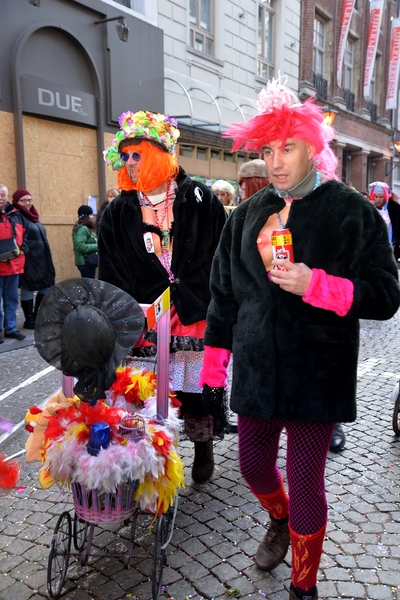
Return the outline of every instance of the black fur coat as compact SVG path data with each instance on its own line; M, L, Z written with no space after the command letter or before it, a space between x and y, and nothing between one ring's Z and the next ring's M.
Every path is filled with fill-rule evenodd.
M173 209L174 220L173 227L173 247L171 269L176 279L171 285L166 271L155 254L146 252L143 235L147 227L143 224L141 209L136 191L123 192L109 204L102 216L99 228L98 244L99 262L99 279L113 284L127 292L140 303L148 304L154 302L169 285L171 289L171 300L174 304L181 321L185 326L205 319L210 298L209 281L212 259L226 219L226 215L223 205L208 187L190 178L181 168L177 180L178 187Z
M205 344L233 350L233 381L231 395L231 408L238 413L257 418L269 419L273 417L300 422L336 422L353 421L356 416L356 389L360 318L383 320L391 318L399 307L400 297L397 267L388 238L386 225L377 209L357 192L338 182L329 181L291 205L287 227L292 231L295 262L302 262L311 268L323 269L329 274L350 279L354 285L354 301L346 317L339 317L333 311L316 308L304 302L300 296L284 291L268 279L256 242L260 230L270 215L284 208L284 201L269 186L238 206L227 221L213 264L211 278L212 298L208 312Z

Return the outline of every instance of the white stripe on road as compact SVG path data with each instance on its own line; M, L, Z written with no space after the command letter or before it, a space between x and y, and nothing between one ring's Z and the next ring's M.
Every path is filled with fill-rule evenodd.
M0 396L0 401L4 400L6 398L11 395L19 389L20 389L27 386L36 381L50 372L56 368L54 366L50 366L45 369L37 373L31 377L22 382L17 386Z

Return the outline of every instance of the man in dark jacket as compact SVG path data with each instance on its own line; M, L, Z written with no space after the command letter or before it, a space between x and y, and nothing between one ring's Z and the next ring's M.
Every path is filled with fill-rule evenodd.
M245 123L234 123L226 134L234 139L233 150L258 151L263 154L271 184L237 207L226 223L213 263L211 278L212 297L208 311L202 382L222 388L227 355L233 351L232 409L238 413L239 460L242 473L252 492L270 515L270 524L254 559L259 568L269 572L285 558L290 542L292 546L292 568L289 600L318 599L317 576L327 519L327 505L324 476L326 459L334 423L355 421L356 415L356 391L359 338L359 319L390 319L398 309L400 302L397 268L384 221L369 201L336 179L337 160L329 146L334 134L332 129L324 125L321 107L310 100L301 105L290 89L273 80L260 94L258 100L259 114ZM277 460L280 436L283 429L287 432L287 494ZM294 252L291 259L276 258L284 252ZM215 371L221 372L220 382L215 381Z
M118 184L121 194L107 206L100 223L98 243L99 261L99 279L112 283L132 295L141 304L152 304L169 286L171 295L171 342L170 375L171 385L181 403L186 433L194 443L195 453L192 475L194 481L201 483L210 479L214 466L212 440L217 436L223 437L224 423L217 423L204 404L199 383L199 373L203 356L203 337L206 313L210 299L209 278L212 260L226 217L223 205L207 186L192 179L179 167L175 155L175 146L179 135L175 120L167 116L146 111L135 113L127 112L120 116L120 130L112 144L105 152L106 161L118 174ZM135 350L134 366L152 368L155 351L154 331L149 331L141 343L141 348Z
M25 238L25 230L23 225L22 218L18 212L8 201L8 188L4 185L0 183L0 240L11 238L15 236L17 245L19 249L19 254L11 259L0 262L0 344L4 342L4 338L1 334L4 325L4 333L5 337L19 340L23 340L26 336L16 329L17 324L16 313L19 299L18 295L19 275L23 273L25 262L25 256L24 251L28 250Z

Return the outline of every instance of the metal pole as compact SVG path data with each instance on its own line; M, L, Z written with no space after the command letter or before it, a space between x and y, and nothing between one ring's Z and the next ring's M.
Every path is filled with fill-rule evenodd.
M168 309L164 315L160 319L157 324L157 393L156 397L157 401L157 418L161 420L168 418L169 386L169 370L170 348L170 310Z

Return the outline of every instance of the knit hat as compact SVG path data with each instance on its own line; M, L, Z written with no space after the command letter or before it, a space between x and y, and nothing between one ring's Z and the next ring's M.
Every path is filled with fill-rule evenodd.
M12 197L14 202L18 202L22 197L27 195L30 196L31 196L30 192L28 190L24 189L20 188L22 189L18 189L13 193Z
M261 159L255 159L242 164L239 169L238 174L238 180L246 178L251 178L255 177L262 178L267 178L268 175L265 162Z
M119 170L126 164L120 159L119 147L121 142L127 139L143 140L153 142L171 154L175 156L175 148L177 140L180 136L180 132L177 128L177 120L167 115L145 111L139 111L135 113L128 111L120 115L119 120L120 129L113 140L112 145L105 149L103 153L104 159L107 165L114 170Z
M81 205L78 209L78 214L79 218L82 218L90 215L93 214L93 211L91 207L87 205Z

